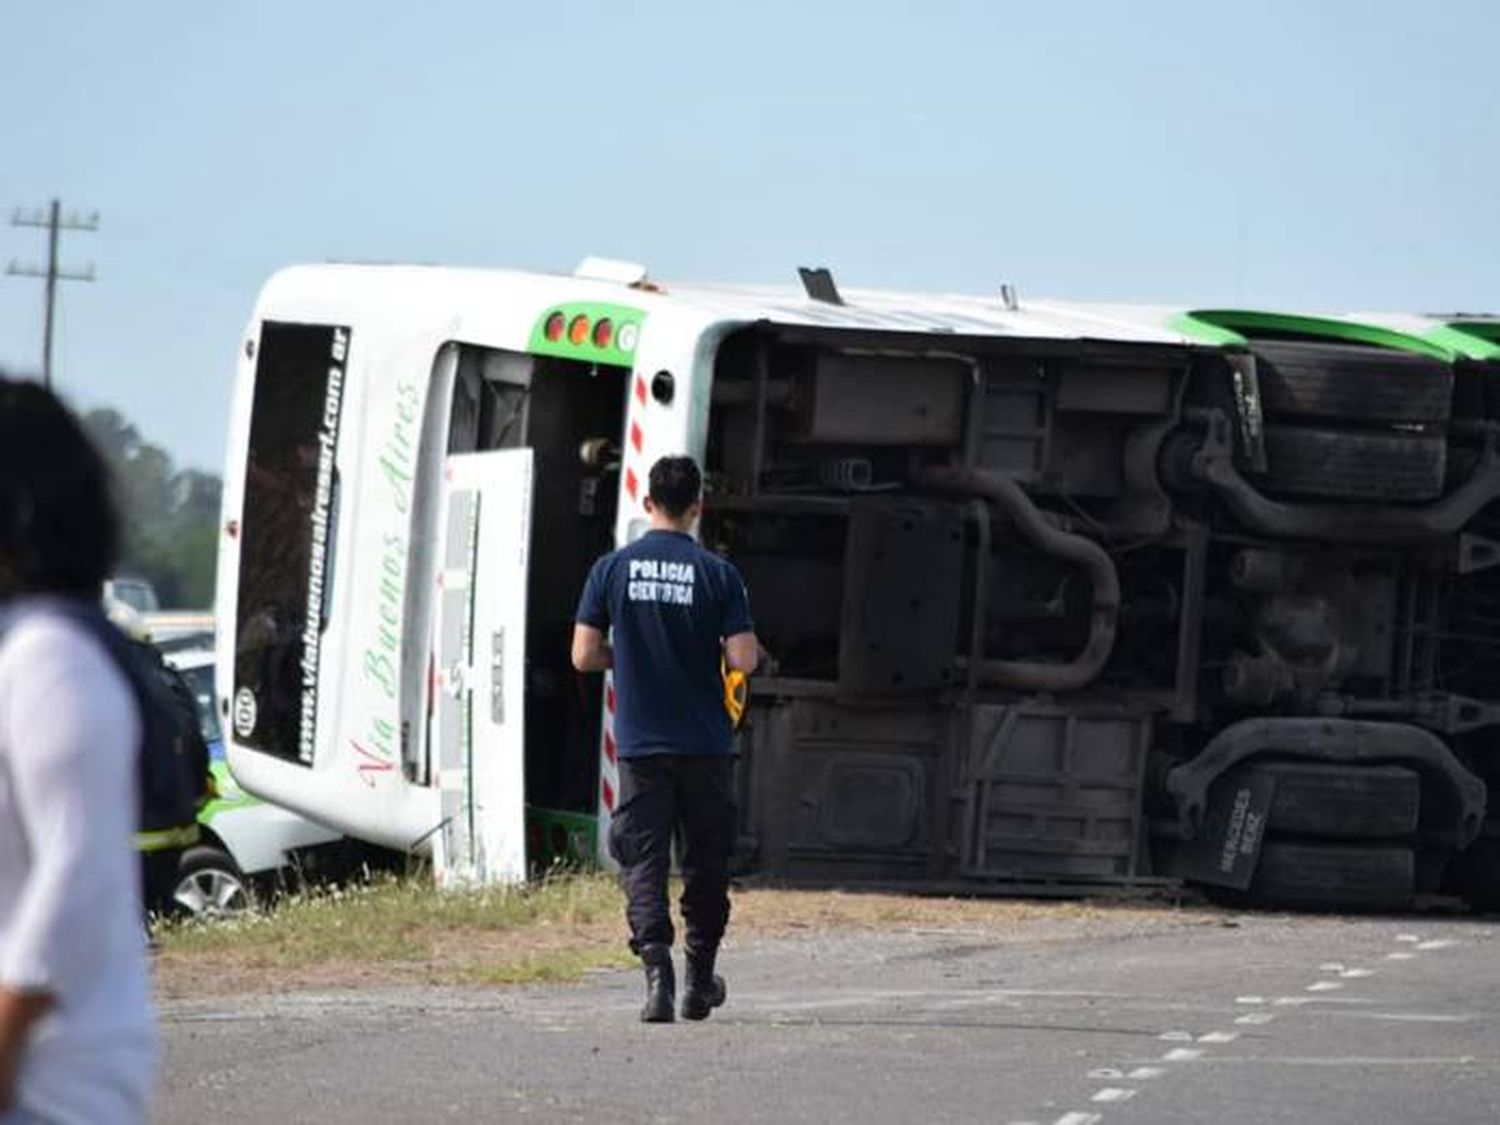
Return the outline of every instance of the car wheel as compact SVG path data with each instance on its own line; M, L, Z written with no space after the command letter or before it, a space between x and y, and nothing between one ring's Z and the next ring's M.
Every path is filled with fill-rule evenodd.
M186 851L179 866L177 882L172 897L174 906L185 914L199 918L226 918L240 915L253 908L253 897L249 884L232 857L222 850L211 846L197 846Z

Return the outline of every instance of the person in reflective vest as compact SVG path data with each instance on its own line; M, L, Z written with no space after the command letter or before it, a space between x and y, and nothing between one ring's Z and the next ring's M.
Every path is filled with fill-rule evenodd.
M105 607L110 622L136 646L136 665L161 682L164 690L154 696L168 709L164 720L173 739L179 744L184 763L196 783L197 797L191 818L179 822L138 827L135 839L141 862L144 907L148 918L168 914L176 908L174 897L184 851L198 843L202 834L196 815L216 794L207 745L199 728L195 703L191 691L177 672L167 664L151 642L150 634L140 614L124 603L109 600Z

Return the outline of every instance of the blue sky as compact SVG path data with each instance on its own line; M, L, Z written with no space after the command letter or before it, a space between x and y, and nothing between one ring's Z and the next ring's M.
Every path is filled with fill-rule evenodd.
M44 262L44 233L2 221L59 195L66 206L101 212L100 231L63 236L64 265L97 264L98 282L62 284L55 363L59 386L80 406L116 405L185 465L220 470L233 354L259 284L280 265L325 259L398 260L567 270L588 253L643 260L659 278L792 282L797 264L829 264L843 284L986 293L1011 280L1024 295L1300 308L1500 311L1499 7L1490 0L1219 3L864 1L451 3L72 3L7 4L0 50L0 262ZM42 284L0 275L0 365L22 372L40 368Z

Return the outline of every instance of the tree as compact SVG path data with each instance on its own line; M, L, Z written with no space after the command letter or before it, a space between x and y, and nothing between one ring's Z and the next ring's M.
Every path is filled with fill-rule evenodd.
M123 527L120 569L152 581L165 607L208 607L213 601L221 481L216 476L191 469L177 469L169 453L144 439L135 426L115 409L90 410L82 421L111 469Z

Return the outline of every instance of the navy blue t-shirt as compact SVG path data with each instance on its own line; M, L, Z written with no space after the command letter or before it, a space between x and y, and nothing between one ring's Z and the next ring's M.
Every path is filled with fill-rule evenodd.
M616 744L621 757L640 757L657 754L724 753L731 751L732 728L724 705L720 661L722 638L753 631L744 582L730 562L702 548L689 534L654 529L634 543L600 558L591 570L579 602L575 621L603 630L613 627Z

